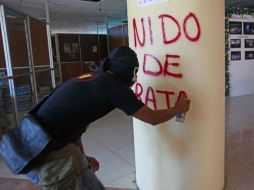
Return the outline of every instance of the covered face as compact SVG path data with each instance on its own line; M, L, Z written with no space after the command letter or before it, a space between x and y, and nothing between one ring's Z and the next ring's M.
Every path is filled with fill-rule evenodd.
M126 83L128 86L132 86L136 81L137 79L136 75L138 70L139 64L138 59L136 54L131 48L127 47L120 47L115 49L109 54L108 58L105 59L102 64L102 69L105 71L109 71L113 73Z

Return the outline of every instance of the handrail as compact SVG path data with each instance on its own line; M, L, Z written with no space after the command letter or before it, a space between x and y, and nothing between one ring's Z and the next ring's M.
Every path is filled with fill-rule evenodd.
M32 72L26 72L28 73L24 73L16 74L13 76L0 77L0 79L13 79L18 77L27 76L32 74ZM53 68L48 68L50 69L46 69L36 70L35 73L46 72L44 71L56 70Z

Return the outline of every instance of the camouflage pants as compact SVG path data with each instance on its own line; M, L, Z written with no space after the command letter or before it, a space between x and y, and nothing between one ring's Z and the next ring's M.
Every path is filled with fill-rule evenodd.
M59 150L51 152L43 162L26 175L35 183L42 187L43 190L106 190L102 184L91 169L88 166L88 162L85 156L81 152L77 146L73 144L70 144Z

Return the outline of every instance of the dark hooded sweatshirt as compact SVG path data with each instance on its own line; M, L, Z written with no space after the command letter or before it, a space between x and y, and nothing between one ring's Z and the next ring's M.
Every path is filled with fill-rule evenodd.
M127 47L121 47L112 51L102 64L102 68L99 72L83 75L72 79L66 82L53 92L52 94L41 107L35 115L51 136L58 141L61 141L63 144L71 142L80 137L90 123L104 116L114 109L118 108L124 111L127 115L131 115L134 113L144 105L140 100L138 100L133 91L129 88L133 83L132 81L134 68L138 66L138 62L137 57L134 51Z

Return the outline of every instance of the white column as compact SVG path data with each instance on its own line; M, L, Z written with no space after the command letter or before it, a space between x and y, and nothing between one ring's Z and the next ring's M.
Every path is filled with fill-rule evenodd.
M7 27L6 20L5 8L4 5L0 5L0 26L2 38L4 51L4 55L6 66L7 71L9 92L12 99L12 108L15 115L15 120L18 125L20 121L19 116L18 106L17 101L15 89L15 85L14 80L12 63L11 59L9 43Z
M45 2L46 19L46 26L47 36L48 44L49 58L51 73L51 77L52 87L55 88L56 86L55 76L54 65L53 57L52 52L51 34L50 24L50 20L49 9L48 1Z
M136 169L137 184L141 190L222 190L224 185L224 131L225 127L224 120L224 64L225 53L224 46L224 0L219 0L139 0L127 0L128 11L129 39L130 47L134 49L138 55L140 66L138 74L138 83L133 87L137 94L151 109L163 109L174 105L180 92L185 91L191 100L191 110L186 114L185 123L178 122L174 119L157 126L152 126L138 120L134 120L134 130Z

